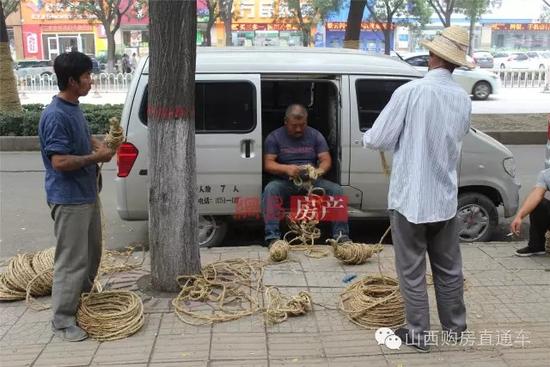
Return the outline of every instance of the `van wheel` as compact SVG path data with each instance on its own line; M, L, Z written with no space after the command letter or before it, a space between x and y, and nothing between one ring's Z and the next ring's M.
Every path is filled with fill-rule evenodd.
M494 231L498 224L498 215L496 207L493 203L487 196L477 193L469 192L458 195L458 203L457 218L459 222L459 237L462 242L486 242L490 240Z
M217 246L222 242L224 238L227 231L227 224L226 220L219 216L212 216L208 215L206 216L199 216L199 235L198 235L200 247L205 247L205 248Z
M473 95L476 100L486 100L489 96L491 92L491 87L487 82L481 81L476 83L473 89Z

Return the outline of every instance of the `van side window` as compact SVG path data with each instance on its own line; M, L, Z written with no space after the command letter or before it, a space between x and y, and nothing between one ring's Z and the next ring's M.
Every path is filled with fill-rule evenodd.
M200 81L195 84L196 91L195 98L195 125L196 133L229 132L248 132L253 130L256 125L256 95L255 86L251 83L244 81L216 82ZM139 117L143 124L147 125L147 114L148 88L146 88L140 106Z
M408 82L410 80L391 80L369 79L361 79L356 81L356 89L359 123L360 130L365 131L371 128L379 114L389 101L394 91L400 86Z

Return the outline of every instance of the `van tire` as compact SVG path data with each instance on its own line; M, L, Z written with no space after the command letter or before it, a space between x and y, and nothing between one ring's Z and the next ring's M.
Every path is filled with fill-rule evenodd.
M203 217L202 214L199 218L199 246L203 248L208 248L217 246L221 244L227 232L227 221L224 217L220 216L204 215Z
M486 242L490 240L498 224L498 213L495 204L486 196L482 194L473 192L467 192L458 195L458 202L457 217L459 228L459 237L461 242Z

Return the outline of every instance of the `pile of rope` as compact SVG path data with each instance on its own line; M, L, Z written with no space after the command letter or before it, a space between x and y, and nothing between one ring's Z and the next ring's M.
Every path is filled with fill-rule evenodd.
M181 291L172 302L177 316L184 322L191 325L201 325L234 320L251 315L261 309L258 300L261 291L265 263L259 260L233 259L211 263L203 267L200 275L179 276L177 280L181 287ZM208 305L209 309L205 310L204 305Z
M350 265L359 265L364 263L375 254L381 252L385 247L381 244L373 244L375 245L360 243L355 243L351 241L340 243L336 240L332 239L328 239L327 242L331 244L333 251L335 257L345 264Z
M8 263L7 272L0 274L0 301L10 301L28 299L32 296L41 296L50 295L53 281L53 267L55 248L47 248L49 249L31 253L19 254L11 258Z
M290 316L298 316L303 315L312 310L312 302L311 297L306 291L301 291L295 296L290 297L283 295L277 288L269 287L265 291L265 301L267 305L264 313L267 323L272 325L273 324L284 322Z
M381 275L379 276L367 276L347 287L341 295L340 298L339 308L351 322L368 329L383 327L396 327L402 325L405 319L403 301L400 294L398 281L390 277Z
M276 241L270 245L269 251L269 255L270 259L274 262L280 262L286 260L288 256L288 254L290 250L290 246L287 241L283 240L278 240Z
M98 293L86 293L82 295L79 307L76 315L78 324L93 338L99 341L104 341L115 340L125 338L135 333L143 326L144 322L143 305L140 297L133 292L123 291L105 291Z
M6 273L0 273L0 301L14 301L26 299L30 307L36 310L44 309L43 306L34 307L32 304L32 297L48 296L51 292L53 281L53 270L54 264L55 248L51 247L40 251L15 255L8 262ZM128 263L128 259L133 255L134 248L130 247L125 251L120 251L104 250L100 267L101 274L108 274L133 270L141 267L144 260L144 257L140 263Z

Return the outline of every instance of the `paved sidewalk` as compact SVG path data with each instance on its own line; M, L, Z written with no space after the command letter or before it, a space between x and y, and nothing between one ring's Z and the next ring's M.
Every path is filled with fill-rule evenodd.
M143 294L147 322L138 333L124 340L100 343L92 340L76 343L67 343L53 337L49 327L50 311L36 312L27 308L23 302L0 303L0 366L185 366L402 366L548 366L550 362L550 256L525 258L515 257L512 252L524 242L463 245L468 323L471 336L463 345L440 345L427 354L420 354L405 346L396 351L376 343L373 330L365 330L351 323L337 310L314 306L314 311L308 315L291 319L274 326L265 326L261 314L231 322L199 327L185 325L174 314L170 298L155 298ZM311 259L298 252L291 252L292 262L267 266L263 284L277 286L286 294L296 295L302 289L311 293L313 301L335 309L341 292L346 285L343 280L346 275L354 274L359 276L379 273L375 259L361 266L343 266L332 256L320 259ZM268 250L257 246L206 249L201 252L203 264L219 260L244 257L266 259ZM138 270L127 273L120 273L103 279L108 288L137 289L135 281L145 274L147 270ZM384 274L395 276L392 246L385 246L381 256ZM432 285L430 288L432 330L439 330ZM40 300L49 302L48 297Z

